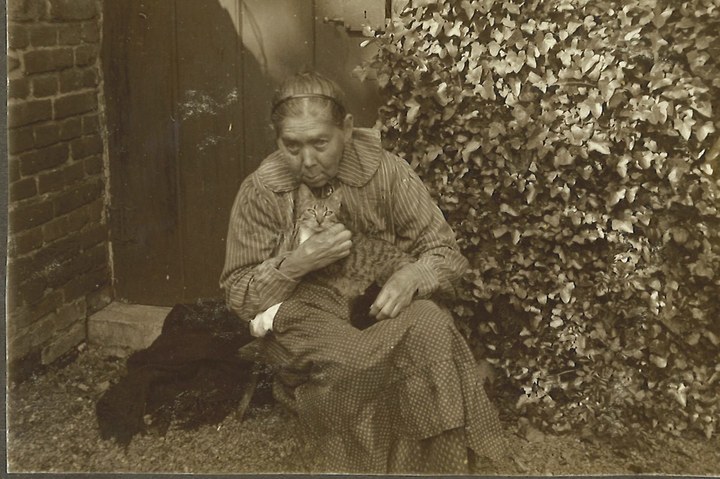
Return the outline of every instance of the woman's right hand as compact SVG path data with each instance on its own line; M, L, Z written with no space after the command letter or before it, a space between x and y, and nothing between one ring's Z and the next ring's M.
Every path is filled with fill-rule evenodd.
M342 224L337 223L327 230L310 237L289 254L281 264L279 269L284 274L294 279L299 279L306 274L329 265L349 255L352 244L351 239L351 232Z

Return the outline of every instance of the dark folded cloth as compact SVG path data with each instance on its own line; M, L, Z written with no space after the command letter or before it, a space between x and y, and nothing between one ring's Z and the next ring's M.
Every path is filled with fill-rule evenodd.
M161 333L148 348L134 353L127 359L127 374L110 386L96 404L96 413L101 436L105 439L113 438L123 445L129 444L134 435L154 430L164 435L171 423L183 429L193 429L202 425L219 423L251 394L257 380L258 368L251 360L238 355L238 350L253 340L244 321L240 320L219 301L175 305L164 321Z

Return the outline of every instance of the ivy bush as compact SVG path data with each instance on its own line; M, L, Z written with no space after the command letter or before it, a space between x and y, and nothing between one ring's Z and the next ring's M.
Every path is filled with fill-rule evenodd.
M379 118L386 146L407 159L424 179L454 229L471 265L456 313L476 352L501 369L517 393L517 409L543 427L559 432L583 426L614 435L638 428L675 434L694 430L711 438L720 421L720 225L719 203L720 111L720 0L416 0L369 41L378 46L374 58L356 71L361 77L374 73L385 99Z

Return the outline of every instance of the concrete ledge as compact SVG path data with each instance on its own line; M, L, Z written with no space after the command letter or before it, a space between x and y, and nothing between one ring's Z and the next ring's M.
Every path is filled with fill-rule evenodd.
M159 335L165 318L172 308L142 305L128 304L114 302L91 316L88 320L88 341L91 345L95 345L115 351L146 349Z

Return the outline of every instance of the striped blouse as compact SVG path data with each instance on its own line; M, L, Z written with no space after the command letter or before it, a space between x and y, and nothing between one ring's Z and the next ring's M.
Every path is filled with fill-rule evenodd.
M336 177L330 182L334 189L341 188L344 207L349 216L346 227L352 231L368 233L391 242L418 259L410 267L415 269L420 282L418 297L425 297L458 278L467 267L467 261L459 252L454 233L417 175L403 159L382 149L378 132L370 129L354 129L352 140L346 144ZM280 151L276 151L265 159L257 169L241 185L232 208L227 239L225 265L219 283L225 291L228 306L243 319L249 321L258 313L288 298L296 287L297 281L284 275L277 267L293 248L292 239L295 220L295 198L299 182L288 166Z

